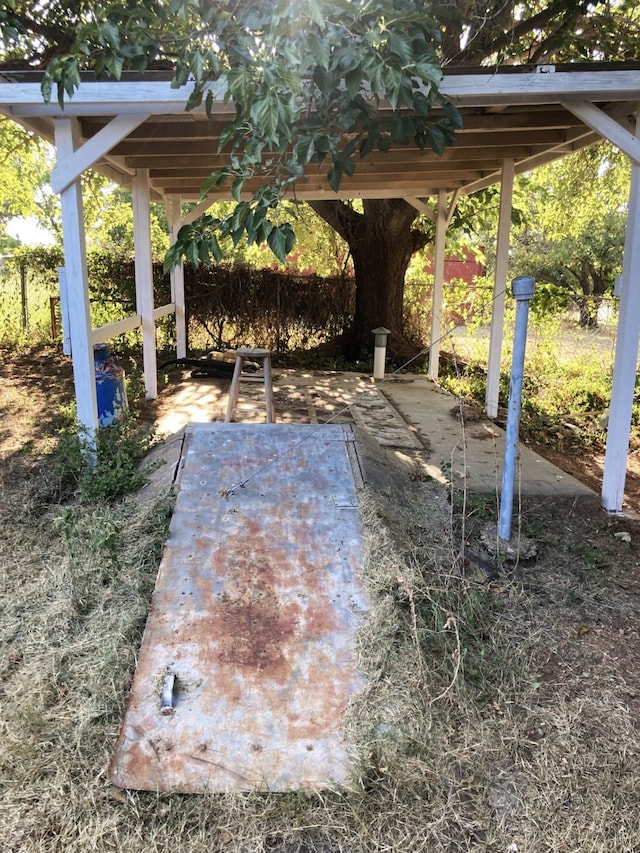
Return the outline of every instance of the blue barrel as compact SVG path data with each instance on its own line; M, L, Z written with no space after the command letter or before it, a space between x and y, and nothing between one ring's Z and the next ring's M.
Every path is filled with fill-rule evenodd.
M112 354L110 345L106 343L94 344L94 359L98 416L98 424L102 427L111 425L123 417L128 407L125 385L124 372L117 358Z

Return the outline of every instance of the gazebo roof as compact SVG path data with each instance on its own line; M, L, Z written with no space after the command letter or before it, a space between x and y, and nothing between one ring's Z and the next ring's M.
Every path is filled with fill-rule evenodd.
M441 191L470 193L500 181L504 160L514 160L516 175L594 143L606 135L637 161L640 157L631 122L640 102L640 64L604 64L506 67L502 69L446 69L442 91L459 107L464 125L453 144L440 157L432 151L397 145L385 154L376 151L359 161L353 177L344 176L337 196L326 181L327 166L309 166L294 188L297 199L364 198L404 197L420 206L420 201ZM89 164L125 187L136 170L148 170L152 197L197 201L204 178L228 161L218 150L221 130L233 114L233 106L216 100L209 118L202 109L184 112L189 89L171 89L166 75L151 73L115 82L83 81L74 97L61 110L57 103L44 104L34 74L14 72L0 76L0 111L53 142L55 118L77 117L81 144L93 140L85 149L99 151L99 158ZM228 185L211 191L210 199L229 197ZM53 187L59 189L66 183L54 169ZM113 136L113 145L106 150L100 137ZM248 192L255 188L250 180L245 186Z
M72 351L79 421L90 431L98 428L92 345L134 328L142 328L144 374L147 398L157 396L155 320L168 314L175 314L178 357L186 355L186 321L182 267L172 270L172 303L157 307L154 302L148 201L163 200L172 234L218 199L229 198L229 186L214 189L200 202L201 181L227 161L218 151L221 130L233 115L233 106L215 98L209 117L203 109L184 111L191 88L172 89L166 76L150 73L114 82L83 80L74 97L63 106L43 103L39 80L29 73L0 73L0 112L55 144L57 161L51 176L51 188L61 195L65 258L61 284L69 346ZM434 290L429 364L437 371L442 293L442 266L446 228L459 196L501 182L495 289L487 388L487 412L497 406L503 310L508 261L508 232L513 176L607 138L633 161L621 288L620 309L603 486L603 506L618 512L622 506L627 449L636 378L640 321L640 123L640 63L467 69L447 69L440 90L460 108L464 127L441 156L407 145L363 158L352 177L344 177L338 194L328 186L325 167L309 166L295 188L296 198L311 200L343 198L402 198L436 221ZM91 167L132 190L136 252L136 314L95 330L91 324L80 176ZM200 201L184 216L181 201ZM435 195L436 209L426 201Z

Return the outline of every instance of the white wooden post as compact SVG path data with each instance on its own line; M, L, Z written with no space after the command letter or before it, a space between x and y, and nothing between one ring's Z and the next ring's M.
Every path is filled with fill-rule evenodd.
M98 426L97 400L93 351L91 343L91 326L82 193L79 176L60 192L65 266L64 273L69 324L67 332L70 338L78 421L86 431L89 442L93 443ZM67 160L72 158L80 137L76 118L71 118L55 119L55 141L57 156L57 164L63 167Z
M505 159L502 166L501 189L496 254L496 264L491 317L488 359L487 382L485 396L485 411L490 418L496 418L498 413L500 372L502 348L504 333L504 321L508 266L508 257L515 164L513 159Z
M63 354L67 356L72 356L72 351L70 333L69 306L68 303L65 267L59 267L58 272L59 288L60 308L62 331L62 340Z
M602 506L610 512L621 512L623 503L632 411L635 388L640 330L640 162L634 161L632 165L630 192L621 283L621 292L610 410L602 488ZM636 138L640 137L640 114L638 114L636 125Z
M447 209L447 190L438 190L436 225L436 234L434 251L433 270L434 279L432 303L431 334L429 353L429 377L434 380L438 378L439 368L440 343L442 332L442 313L444 269L446 234L448 222Z
M171 299L174 304L176 329L176 354L179 359L187 356L187 339L184 284L184 265L182 259L179 264L170 271L171 289ZM181 203L177 196L168 201L165 207L168 219L170 239L171 243L175 242L182 223L181 214Z
M143 349L143 364L146 399L155 399L157 395L157 367L154 310L153 274L151 244L149 175L148 170L137 170L132 181L132 194L134 230L136 300L136 310L141 318Z

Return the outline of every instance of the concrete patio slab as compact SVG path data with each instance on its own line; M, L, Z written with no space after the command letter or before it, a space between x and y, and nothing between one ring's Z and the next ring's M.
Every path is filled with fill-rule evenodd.
M371 376L353 372L276 369L274 373L274 399L277 423L352 423L368 432L382 447L439 482L480 494L500 493L505 434L503 430L489 420L460 406L456 397L442 389L427 377L419 374L399 374L375 383ZM183 370L170 373L170 384L158 401L158 432L167 436L173 436L188 424L223 421L228 397L229 381L221 379L193 379ZM515 492L524 496L595 497L594 491L520 443ZM263 388L248 386L234 418L239 422L257 423L266 421Z

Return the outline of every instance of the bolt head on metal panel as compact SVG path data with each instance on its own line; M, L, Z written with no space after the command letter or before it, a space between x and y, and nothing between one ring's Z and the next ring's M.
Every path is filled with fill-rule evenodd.
M518 276L512 280L512 294L515 299L520 300L528 300L532 298L535 292L535 279L531 276Z

